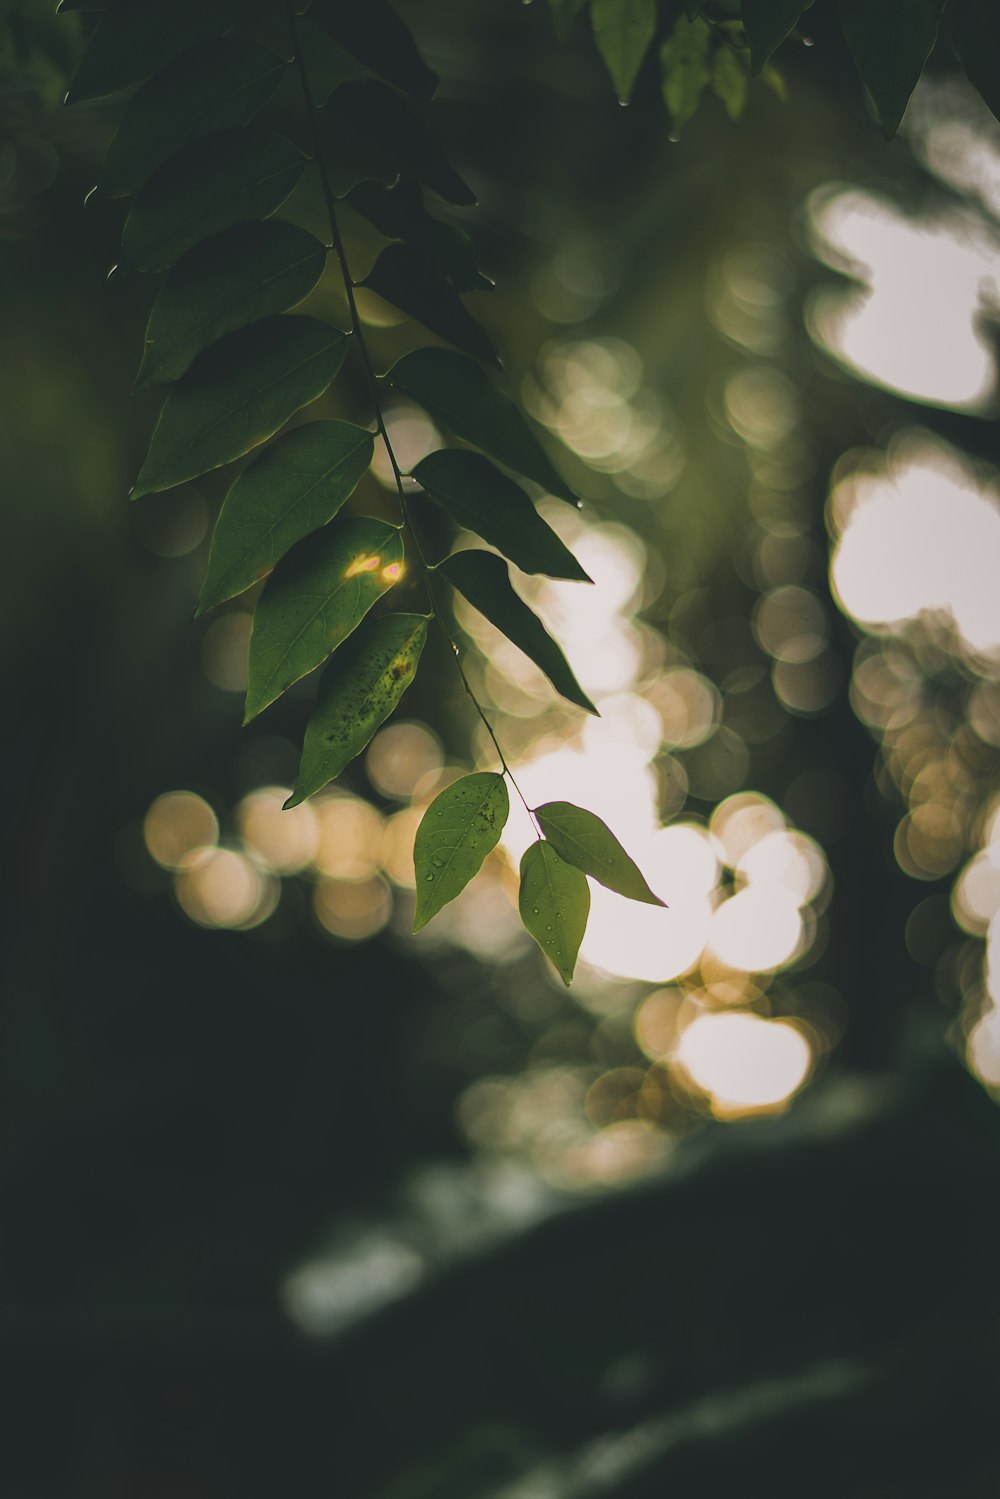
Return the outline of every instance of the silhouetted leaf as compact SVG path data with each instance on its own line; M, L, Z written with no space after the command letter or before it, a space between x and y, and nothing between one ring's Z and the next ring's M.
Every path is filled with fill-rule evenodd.
M172 270L155 302L147 326L144 355L137 380L137 386L179 379L199 353L224 335L296 305L308 295L321 276L327 255L324 246L305 230L286 223L272 221L239 225L197 246Z
M476 268L471 240L460 228L433 218L424 207L422 191L417 182L403 178L393 187L388 189L371 182L363 183L350 192L347 199L350 207L367 219L386 238L404 241L435 259L458 291L490 290L494 284Z
M953 38L955 49L969 79L979 92L995 116L1000 120L1000 10L995 0L958 0L953 23Z
M351 54L381 78L406 92L428 99L432 98L438 83L437 77L420 56L412 35L387 0L365 0L359 4L344 4L342 0L314 0L308 15Z
M538 841L529 846L522 859L520 870L519 912L524 926L559 973L567 987L571 982L581 942L585 933L590 907L590 892L586 877L576 869L562 861L549 843Z
M573 25L584 6L584 0L549 0L549 5L554 31L561 42L567 40L572 31Z
M330 138L343 150L359 149L388 158L398 171L423 183L446 201L463 207L475 204L475 195L442 154L427 129L394 89L378 83L346 83L335 91L324 112L330 123Z
M480 869L487 855L497 845L509 813L509 800L504 776L492 773L476 773L463 777L441 791L427 809L417 831L414 848L416 899L413 931L417 932L450 901L456 898Z
M426 638L428 622L427 616L397 612L364 621L332 658L321 677L316 707L308 724L296 787L284 807L293 807L340 774L347 764L367 746L377 729L394 710L414 676Z
M591 9L592 24L597 47L606 65L619 100L628 100L638 72L656 30L656 0L592 0Z
M710 78L709 54L710 48L710 27L701 19L689 20L682 15L677 20L670 37L663 43L660 53L663 97L675 128L679 130L696 112L702 93Z
M516 406L471 359L444 349L422 348L402 357L384 378L397 389L410 396L458 436L478 446L500 462L539 483L549 491L577 507L580 502L557 473Z
M272 444L240 474L226 496L214 532L207 572L198 607L199 614L238 594L266 575L294 544L332 519L349 497L370 464L373 451L373 434L341 421L320 421L297 427Z
M454 554L442 562L436 570L540 668L558 692L578 706L596 715L598 711L580 687L561 650L538 618L516 593L510 583L507 564L494 554L478 550L465 550Z
M237 37L196 47L158 73L139 90L127 106L106 155L100 182L101 193L113 198L137 192L158 166L177 150L204 136L246 123L271 97L287 64L269 49Z
M286 199L303 173L306 157L280 134L250 130L224 131L179 152L158 169L136 200L125 223L119 270L161 271L170 267L190 248L227 227L268 216Z
M486 332L467 310L455 290L424 252L404 244L392 244L383 250L369 273L360 284L387 300L431 331L467 353L488 363L498 364L497 355Z
M733 49L724 45L717 48L712 59L711 87L713 92L721 99L730 118L734 121L740 118L746 104L749 86L749 74L746 66Z
M536 809L535 814L544 835L562 859L608 888L635 901L660 906L666 904L652 892L637 866L602 820L587 810L566 802L552 802Z
M346 335L329 325L309 317L275 317L228 336L199 358L166 399L151 440L149 452L132 492L134 498L167 488L203 474L245 454L275 433L293 413L322 393L341 367L346 349Z
M765 64L776 49L796 26L802 13L811 6L814 0L742 0L742 19L751 54L751 68L754 75L760 74Z
M89 43L65 100L69 103L108 95L147 78L196 44L226 34L236 22L241 0L168 0L116 0L108 8Z
M293 684L326 659L356 628L372 606L402 576L403 548L400 530L373 518L343 518L305 540L277 566L265 585L254 614L249 649L249 675L244 723L251 720Z
M944 0L840 0L841 23L859 72L873 99L877 116L887 139L895 134L910 97L936 40Z
M525 572L543 574L555 578L591 581L571 552L541 517L526 493L487 459L472 451L453 449L435 451L416 465L411 474L435 501L442 506L456 523L470 530L495 547Z

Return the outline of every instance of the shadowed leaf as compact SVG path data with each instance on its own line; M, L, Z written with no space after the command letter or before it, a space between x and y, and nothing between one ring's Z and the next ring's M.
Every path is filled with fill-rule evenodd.
M667 904L652 892L639 869L603 821L591 812L567 802L552 802L536 809L535 815L545 836L562 859L608 888L632 900L659 906Z
M314 0L308 15L344 48L380 78L404 91L429 100L434 94L439 80L420 56L412 35L387 0L363 0L362 4L344 4L342 0Z
M386 238L403 241L426 254L436 261L458 291L492 290L493 283L476 268L471 240L460 228L433 218L425 209L421 185L409 179L402 179L391 189L369 182L361 184L349 193L347 200L351 208L364 217Z
M383 298L459 349L487 363L498 364L497 355L486 332L467 310L457 293L431 259L422 251L404 244L393 244L384 249L370 272L360 284Z
M482 772L463 777L441 791L427 809L416 834L414 853L416 900L413 931L417 932L448 903L457 897L479 870L488 854L498 842L509 813L509 799L504 777L498 774Z
M936 40L944 0L840 0L841 24L862 79L872 96L878 118L887 139L895 134L909 99Z
M630 96L637 74L655 33L657 17L656 0L592 0L591 17L596 45L607 67L618 98L627 101Z
M519 911L523 925L556 969L568 987L572 979L579 948L586 930L590 907L590 892L586 877L580 871L565 863L548 842L535 842L525 851L520 868Z
M754 76L759 75L771 55L796 26L801 15L812 4L814 0L742 0L742 16L744 28L751 55L751 69Z
M234 25L240 10L240 0L169 0L118 0L109 6L90 41L66 97L66 103L105 96L146 79L194 45L225 34Z

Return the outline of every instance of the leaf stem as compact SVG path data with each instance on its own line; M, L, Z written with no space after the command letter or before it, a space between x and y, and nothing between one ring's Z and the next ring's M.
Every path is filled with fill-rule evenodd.
M465 690L486 730L499 758L503 770L524 806L537 837L542 837L533 813L510 768L495 732L467 677L458 647L439 607L432 578L432 568L425 556L410 512L402 474L389 437L375 375L365 338L336 209L336 203L325 162L317 122L318 112L303 59L292 0L284 0L295 64L300 80L313 146L313 158L318 170L330 228L331 245L340 266L353 332L362 362L369 391L377 430L385 448L393 475L404 526L420 565L432 615L443 635L459 672Z

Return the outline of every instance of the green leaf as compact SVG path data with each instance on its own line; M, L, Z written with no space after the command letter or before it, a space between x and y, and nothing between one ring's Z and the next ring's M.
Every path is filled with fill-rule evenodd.
M264 588L254 614L249 649L249 676L244 723L249 722L300 678L324 661L357 627L375 602L397 582L403 571L403 545L400 530L368 516L343 519L305 540L277 566Z
M273 221L238 225L196 247L175 267L159 293L148 322L143 357L136 386L179 379L198 354L222 336L292 307L304 299L318 282L326 261L326 249L314 236L292 224Z
M802 13L811 6L814 0L742 0L742 16L744 29L751 54L751 70L754 76L759 75L771 55L796 26Z
M953 23L953 39L955 50L970 81L979 92L995 116L1000 119L1000 12L994 0L959 0Z
M417 182L402 178L394 187L388 189L371 182L362 183L351 191L347 199L350 207L369 221L385 238L404 241L435 259L456 288L462 292L492 289L493 283L476 268L470 237L457 227L433 218L424 207L422 191Z
M360 284L387 300L431 331L476 358L495 365L499 362L491 341L483 328L470 314L453 288L423 251L404 244L392 244L382 251L370 272Z
M749 75L743 60L728 46L720 46L713 55L711 84L712 90L722 101L730 118L735 121L741 116L746 104L749 86Z
M534 814L545 836L562 859L608 888L632 900L659 906L666 904L653 893L636 865L603 821L591 812L567 802L552 802L536 809Z
M444 789L428 807L417 831L414 848L416 899L413 931L417 932L448 903L457 897L480 869L486 857L497 845L509 813L509 800L504 776L492 773L475 773L463 777Z
M529 847L522 858L520 870L519 912L524 926L559 973L568 988L571 982L581 942L585 933L590 907L590 892L586 877L576 869L562 861L550 843L538 841Z
M101 193L114 198L138 192L156 168L174 152L200 138L228 128L245 124L271 97L287 64L271 50L239 38L232 38L195 48L162 70L140 89L127 106L106 155L100 182Z
M598 716L596 708L580 687L561 650L538 618L512 588L506 563L494 554L478 550L465 550L454 554L442 562L436 570L478 610L500 630L539 667L559 693L585 710Z
M342 0L314 0L308 15L343 47L380 78L404 91L429 100L436 91L438 78L420 56L412 35L387 0L365 0L360 4L344 4Z
M382 722L392 713L414 676L427 635L428 616L396 612L365 621L332 658L321 677L316 708L307 727L298 778L293 794L284 805L292 808L340 774L347 764L365 748Z
M96 28L65 99L68 104L111 94L149 77L196 44L226 34L234 25L240 9L239 0L168 0L115 0Z
M352 493L372 460L374 442L372 433L341 421L320 421L299 426L273 443L240 474L226 496L216 524L205 581L198 606L198 615L240 593L266 575L294 544L332 519Z
M911 94L935 43L944 0L840 0L841 24L862 79L872 96L877 116L887 139L895 134Z
M472 531L504 554L523 571L563 579L592 581L556 534L539 515L527 494L483 456L469 450L443 449L433 453L416 465L411 474L458 525Z
M276 133L242 129L222 132L183 149L157 170L136 200L125 223L119 269L153 272L167 269L196 244L229 227L268 216L283 203L302 175L306 159L287 139Z
M479 447L500 462L541 484L545 489L577 507L580 502L557 473L516 406L471 359L444 349L426 348L413 351L400 359L384 378L398 390L411 397L458 436Z
M660 54L663 98L675 129L679 130L695 113L704 90L710 79L709 55L711 34L709 26L702 19L690 20L681 15L677 21L670 36L662 45Z
M592 0L591 17L596 44L611 77L614 88L621 102L628 102L638 72L655 33L657 17L656 0Z
M336 90L323 113L328 119L330 139L344 152L358 151L391 160L397 172L414 178L431 189L447 202L460 206L475 205L475 195L443 155L426 128L395 90L380 83L357 82L345 84Z
M244 455L276 432L293 413L322 394L338 371L346 351L346 335L327 324L305 316L274 317L228 336L202 355L167 397L152 436L149 451L132 492L133 499L184 482Z
M573 26L584 5L584 0L549 0L549 6L554 31L560 41L567 41L572 31Z

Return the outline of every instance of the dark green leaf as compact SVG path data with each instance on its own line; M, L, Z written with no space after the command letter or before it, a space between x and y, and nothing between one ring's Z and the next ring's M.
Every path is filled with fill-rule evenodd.
M386 238L404 241L435 259L458 291L490 290L494 284L479 272L475 264L472 245L467 235L456 226L439 221L426 212L419 183L403 178L391 190L370 182L363 183L350 192L347 200L351 208L363 216Z
M413 931L417 932L450 901L456 898L475 875L498 842L509 813L509 801L504 776L492 773L476 773L461 778L443 790L428 807L416 834L414 853L416 900Z
M226 228L270 215L285 200L302 175L306 159L298 149L280 134L243 129L223 132L188 147L167 161L153 176L135 202L126 221L119 265L120 270L160 271L171 267L188 249Z
M344 0L314 0L308 14L343 47L375 74L404 91L428 99L433 97L438 81L437 77L421 58L411 34L387 0L365 0L361 3L344 4Z
M293 807L340 774L349 762L365 748L382 722L391 714L414 677L427 633L428 617L407 613L394 613L365 621L333 656L321 678L316 706L306 731L301 763L295 790L284 806Z
M726 46L721 46L715 51L712 62L711 88L722 101L730 118L734 121L740 118L746 104L750 80L746 64L732 49Z
M340 421L321 421L297 427L270 446L241 473L226 496L214 532L207 573L198 608L199 614L238 594L266 575L294 544L332 519L349 497L372 460L373 438L370 432Z
M114 0L94 32L66 98L67 103L108 95L150 77L192 46L230 31L240 10L240 0L169 0Z
M520 872L519 911L524 926L559 973L567 987L571 982L581 942L585 933L590 907L590 892L586 877L576 869L562 861L549 842L534 842L522 857Z
M236 226L194 248L172 271L153 306L146 332L144 355L137 380L137 386L179 379L200 352L224 335L296 305L305 298L320 279L326 260L325 246L304 230L283 222L267 221Z
M553 28L560 41L565 41L569 38L575 21L583 8L584 0L549 0L549 6L552 19Z
M656 0L592 0L591 17L596 44L611 77L614 88L620 100L627 102L640 67L655 33L657 17Z
M760 74L765 64L776 49L796 26L802 13L811 6L814 0L742 0L742 20L751 54L751 66L754 76Z
M202 355L167 397L151 440L149 452L132 492L134 498L184 482L244 455L276 432L292 414L322 393L341 367L346 349L346 335L327 324L307 317L275 317L228 336Z
M346 152L356 149L387 158L393 162L396 170L423 183L446 201L463 207L475 204L475 195L442 154L426 128L395 90L380 83L346 83L336 90L323 113L329 118L331 138Z
M525 572L542 574L555 578L591 581L571 552L541 517L525 492L482 455L463 449L438 450L417 464L411 474L456 523L470 530L495 547Z
M636 865L602 820L591 812L567 802L552 802L536 809L535 815L545 836L562 859L608 888L635 901L661 906L666 904L653 893Z
M324 661L357 627L374 603L397 582L403 571L403 544L399 530L373 518L343 518L304 541L276 567L264 588L255 610L249 648L249 676L244 723L250 721L294 683Z
M444 349L423 348L403 356L385 377L395 388L408 395L461 438L481 448L498 461L532 479L554 494L577 507L580 502L557 473L516 406L471 359Z
M995 116L1000 119L1000 10L995 0L959 0L953 24L953 38L955 49L969 79L979 92Z
M419 322L430 331L484 362L498 364L497 355L486 332L467 310L457 293L431 259L423 251L404 244L392 244L383 250L368 275L360 284L388 301Z
M710 49L710 28L703 19L689 20L682 15L677 21L670 36L661 47L662 88L664 100L675 129L679 130L695 113L705 87L710 79L709 53Z
M944 0L840 0L841 24L862 79L872 95L877 116L887 139L895 134L910 97L936 40Z
M101 193L114 198L138 192L157 167L176 151L204 136L246 123L271 97L287 64L272 51L237 37L195 48L165 68L141 88L127 106L106 155L100 183Z
M598 711L580 687L561 650L538 618L516 593L510 583L507 564L495 554L477 550L466 550L453 554L435 569L478 610L499 629L543 671L557 691L578 706L596 715Z

